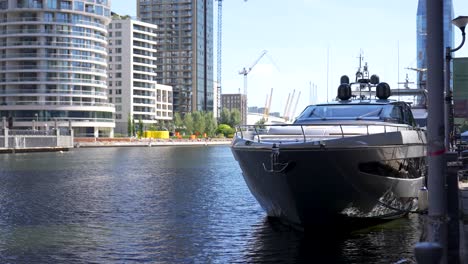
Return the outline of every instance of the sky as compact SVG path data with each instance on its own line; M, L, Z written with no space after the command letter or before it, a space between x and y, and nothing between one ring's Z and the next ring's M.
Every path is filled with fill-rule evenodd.
M352 81L359 64L359 54L364 57L363 62L367 62L370 74L378 74L380 81L389 83L392 88L402 87L407 74L410 82L416 82L416 72L405 68L416 67L416 24L417 0L352 0L222 0L222 93L238 93L244 91L244 76L239 73L243 68L250 68L266 49L267 53L258 62L247 76L248 106L265 107L267 96L273 88L270 112L284 113L287 99L295 90L295 96L291 110L296 109L294 116L298 115L306 106L312 103L334 99L341 75L348 75ZM112 0L112 12L136 16L136 0ZM461 15L468 16L468 0L453 0L454 18ZM453 57L468 57L468 44L453 54ZM454 27L455 43L457 47L461 42L461 31ZM217 1L215 1L214 23L215 33L217 30ZM216 35L214 35L214 47L216 48ZM216 56L215 58L215 81L216 79Z

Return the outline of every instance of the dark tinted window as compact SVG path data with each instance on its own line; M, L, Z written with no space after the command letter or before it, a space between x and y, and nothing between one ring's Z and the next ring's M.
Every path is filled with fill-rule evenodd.
M298 120L302 119L317 118L330 118L334 119L339 118L347 119L366 118L379 117L382 112L384 105L364 105L351 104L347 105L329 105L309 106L298 118Z

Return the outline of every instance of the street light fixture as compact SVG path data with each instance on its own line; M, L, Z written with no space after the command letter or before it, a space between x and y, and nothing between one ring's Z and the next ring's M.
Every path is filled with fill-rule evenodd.
M460 45L455 49L451 49L451 47L446 47L445 54L445 115L445 148L450 151L450 136L452 131L453 117L451 114L452 112L452 103L453 97L452 92L450 88L450 78L451 74L450 69L450 63L452 59L452 55L451 53L456 51L460 49L464 45L465 41L465 29L468 22L468 16L459 16L451 21L452 23L460 29L462 33L462 41Z

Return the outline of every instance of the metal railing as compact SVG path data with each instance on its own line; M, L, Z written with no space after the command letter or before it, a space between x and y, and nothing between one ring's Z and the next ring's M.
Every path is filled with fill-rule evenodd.
M107 29L106 25L103 23L97 23L89 21L84 20L80 20L52 19L44 19L41 17L17 17L19 18L14 18L0 19L0 23L16 24L18 22L31 22L48 23L69 24L74 26L79 25L87 25L97 27L103 29Z
M0 103L0 107L3 106L16 106L20 105L37 106L50 106L48 105L57 106L77 106L84 107L82 106L93 107L114 107L114 104L108 103L91 102L73 101L15 101L13 102L5 102L1 104Z
M245 125L237 127L236 130L235 136L240 138L258 142L260 143L266 141L286 141L303 142L350 137L354 136L371 135L371 134L397 132L408 130L424 131L422 129L403 124L384 124L376 122L367 122L358 124L348 123L342 124L328 123L306 124L289 124L285 125L281 124L275 125Z

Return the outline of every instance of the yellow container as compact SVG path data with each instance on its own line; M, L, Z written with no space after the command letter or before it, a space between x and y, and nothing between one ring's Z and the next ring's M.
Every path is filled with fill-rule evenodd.
M164 139L169 139L169 131L144 131L144 137L147 138Z

